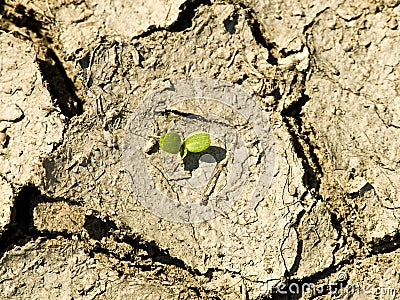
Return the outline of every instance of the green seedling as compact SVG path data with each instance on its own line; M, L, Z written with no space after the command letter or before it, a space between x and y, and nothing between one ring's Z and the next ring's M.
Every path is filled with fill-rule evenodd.
M181 147L181 155L183 159L187 154L187 151L194 153L198 153L204 151L209 148L209 147L211 143L210 135L208 133L204 132L198 132L190 135L186 138Z
M177 154L180 150L182 142L181 143L181 138L178 133L174 132L170 132L168 133L164 133L160 138L160 148L169 153L173 154Z
M175 154L179 152L182 158L186 156L188 151L194 153L205 151L210 146L211 142L210 135L205 132L197 132L190 135L185 139L182 144L179 134L174 132L173 132L163 134L160 138L160 148L169 153Z
M185 139L184 144L188 151L195 153L201 152L206 150L210 146L211 142L210 136L208 133L204 132L198 132L190 135Z

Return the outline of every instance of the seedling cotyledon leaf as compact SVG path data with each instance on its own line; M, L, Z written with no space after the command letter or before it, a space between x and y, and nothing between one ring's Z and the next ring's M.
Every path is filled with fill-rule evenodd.
M178 133L172 132L164 133L160 138L160 148L169 153L175 154L179 152L183 159L186 156L188 151L195 153L201 152L205 150L210 146L211 142L210 135L205 132L197 132L190 135L185 139L183 144L180 137Z
M190 135L185 139L184 144L186 149L191 152L196 153L201 152L205 150L209 147L211 143L210 136L208 133L204 132L198 132Z
M167 152L172 154L176 154L179 152L182 142L181 143L181 138L178 133L174 132L168 132L170 133L165 133L160 137L160 141L159 141L161 149Z

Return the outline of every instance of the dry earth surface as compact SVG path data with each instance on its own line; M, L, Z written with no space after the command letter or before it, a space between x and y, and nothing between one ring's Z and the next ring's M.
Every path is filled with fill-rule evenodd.
M152 1L2 0L0 7L0 299L398 299L400 295L400 146L400 0L314 2L299 0L188 1L156 0ZM123 157L130 117L146 96L161 88L173 91L175 82L189 78L214 78L236 84L256 101L264 116L274 142L273 170L269 187L254 206L249 203L253 179L263 175L260 165L264 159L257 140L239 117L230 128L245 137L243 146L249 151L249 177L242 195L227 211L205 222L181 223L161 218L144 207L129 184L129 175ZM157 135L181 122L191 122L190 113L213 113L228 120L232 115L226 108L199 103L176 108L158 118L153 134ZM147 152L139 151L136 156L145 161L153 180L163 186L165 176L159 166L163 158L156 145ZM246 178L228 161L224 172ZM147 175L138 171L136 179Z

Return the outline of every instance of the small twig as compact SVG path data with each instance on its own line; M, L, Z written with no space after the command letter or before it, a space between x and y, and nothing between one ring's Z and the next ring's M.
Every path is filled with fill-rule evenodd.
M209 181L206 186L202 195L202 203L205 203L208 199L211 194L215 188L216 185L221 172L223 169L223 168L227 163L227 158L226 158L220 162L218 162L212 175ZM211 184L214 183L213 185Z

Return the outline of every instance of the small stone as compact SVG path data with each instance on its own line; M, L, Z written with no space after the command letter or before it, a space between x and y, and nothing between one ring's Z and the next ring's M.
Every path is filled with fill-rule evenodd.
M0 146L3 147L5 146L7 138L7 134L4 132L0 132Z
M4 121L15 122L20 120L23 116L24 115L22 111L18 106L14 105L10 105L0 104L0 121Z
M7 134L3 132L0 132L0 143L2 143L6 140L7 136Z

